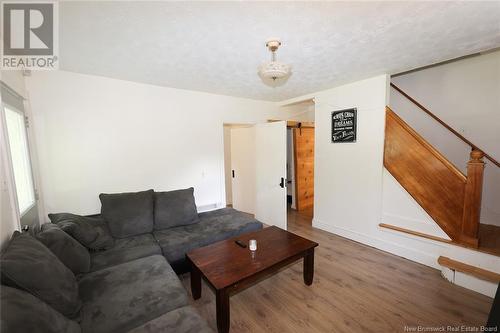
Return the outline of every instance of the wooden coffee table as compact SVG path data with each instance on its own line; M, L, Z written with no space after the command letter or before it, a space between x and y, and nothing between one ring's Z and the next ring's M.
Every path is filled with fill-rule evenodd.
M270 276L281 268L304 257L303 277L305 285L311 285L313 281L314 267L314 249L319 244L274 226L254 232L245 234L204 247L196 249L186 254L187 258L191 265L191 290L194 299L199 299L201 295L201 278L203 277L213 289L216 295L216 313L218 332L229 332L230 320L230 306L229 297L253 284L257 281ZM257 239L257 251L253 252L249 250L247 242L251 239ZM241 240L248 248L242 248L236 244L234 240Z

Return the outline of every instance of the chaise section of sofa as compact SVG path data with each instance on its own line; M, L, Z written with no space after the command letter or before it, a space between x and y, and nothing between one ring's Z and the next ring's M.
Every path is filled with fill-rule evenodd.
M159 332L186 333L212 333L213 331L207 324L205 320L203 320L195 309L190 306L186 306L174 310L167 313L162 316L150 321L147 323L130 331L129 333L155 333Z
M262 223L254 219L251 215L229 208L225 208L217 210L198 214L200 220L196 223L153 232L155 238L158 242L162 250L163 254L174 269L178 273L186 272L189 268L186 263L185 257L186 253L194 249L222 240L245 233L257 230L262 229Z
M187 292L174 272L163 256L154 255L86 274L79 281L80 296L83 304L81 311L81 327L83 333L125 332L136 327L140 326L173 310L188 305Z

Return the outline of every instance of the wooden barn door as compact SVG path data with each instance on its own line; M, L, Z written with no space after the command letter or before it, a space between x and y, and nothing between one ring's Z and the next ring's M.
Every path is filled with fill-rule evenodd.
M296 207L298 211L301 211L313 208L314 198L314 153L315 131L314 127L293 128L294 150L295 180L296 200Z

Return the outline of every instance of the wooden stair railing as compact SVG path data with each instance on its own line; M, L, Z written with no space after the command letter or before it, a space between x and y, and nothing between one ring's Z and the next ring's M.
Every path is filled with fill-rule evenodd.
M433 113L405 92L395 84L391 82L390 84L392 88L393 88L406 98L431 117L456 136L461 140L471 147L471 150L475 150L484 151L470 141L459 133ZM498 167L500 167L500 162L496 161L493 157L485 153L484 154L485 157Z
M478 247L478 232L481 202L482 182L484 166L483 158L484 153L478 150L472 150L466 176L389 108L386 107L386 128L384 154L384 166L407 191L436 222L453 241L467 246Z

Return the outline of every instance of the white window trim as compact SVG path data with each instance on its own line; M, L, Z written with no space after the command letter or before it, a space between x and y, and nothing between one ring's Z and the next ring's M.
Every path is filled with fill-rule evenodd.
M0 145L1 160L5 167L6 179L5 178L7 192L11 206L11 210L13 214L12 218L16 221L17 227L19 231L21 228L21 217L18 203L17 194L14 177L13 168L11 161L9 142L7 131L6 121L5 116L5 107L4 103L0 103L0 138L2 139Z
M33 160L33 155L31 147L32 146L30 138L31 135L28 127L25 123L25 128L26 141L29 158L32 185L33 189L34 199L33 203L28 206L21 212L18 198L17 193L17 189L15 181L13 166L7 127L5 116L6 116L5 109L7 108L12 111L19 113L23 118L24 121L27 117L25 112L11 105L3 102L1 106L2 110L2 124L5 145L6 146L7 158L8 163L7 164L9 171L10 184L7 186L12 189L14 193L14 198L13 202L15 203L16 213L18 216L18 224L20 224L21 218L25 216L32 208L36 206L38 201L37 194L37 188L36 181L34 173Z

